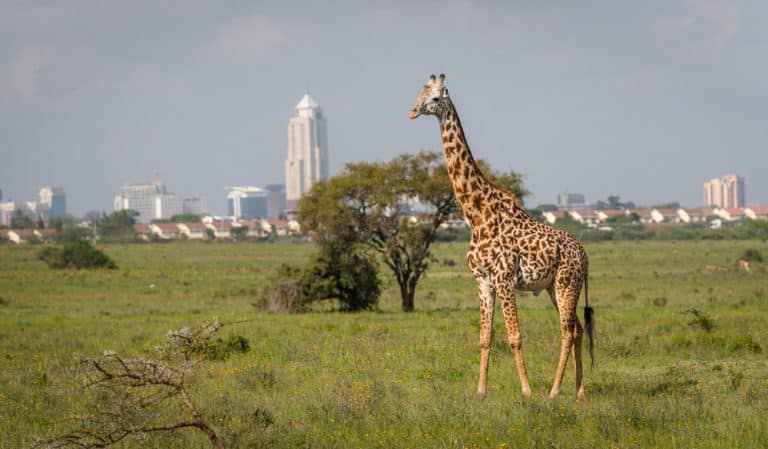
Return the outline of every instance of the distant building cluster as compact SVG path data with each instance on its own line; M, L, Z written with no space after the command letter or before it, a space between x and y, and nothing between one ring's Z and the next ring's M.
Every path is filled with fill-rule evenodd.
M727 174L719 178L714 178L708 181L704 185L704 204L709 207L726 208L743 208L745 205L745 183L744 178L736 174Z
M66 215L66 196L64 190L60 187L55 187L47 186L40 189L37 201L27 201L23 202L2 200L2 191L0 191L0 225L6 226L10 226L13 218L19 215L27 217L31 220L41 220L45 223L49 223L51 219L61 217Z
M183 197L167 192L166 188L161 179L157 175L153 183L145 183L127 184L120 187L118 195L114 199L114 211L133 210L139 213L135 220L140 223L148 223L153 220L164 219L169 219L175 215L188 214L201 215L204 211L204 204L202 199L198 197Z
M581 209L585 208L585 196L580 193L560 193L557 198L557 207L562 210L570 210Z

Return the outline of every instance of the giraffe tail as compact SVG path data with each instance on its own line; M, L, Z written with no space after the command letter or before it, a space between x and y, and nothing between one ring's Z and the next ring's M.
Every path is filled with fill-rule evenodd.
M594 346L593 342L594 338L594 313L593 309L589 306L588 297L588 272L584 277L585 297L585 305L584 312L585 328L588 338L588 348L591 361L591 366L594 367Z

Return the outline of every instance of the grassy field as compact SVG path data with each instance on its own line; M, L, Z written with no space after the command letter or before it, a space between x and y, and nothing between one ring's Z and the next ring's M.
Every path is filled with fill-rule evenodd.
M281 263L302 263L314 249L311 245L291 243L193 243L114 245L102 247L121 267L115 271L52 271L34 257L38 248L0 245L0 448L28 448L35 438L54 435L72 427L72 419L88 407L72 375L73 354L96 355L109 348L128 355L148 355L168 330L198 324L217 316L223 320L250 319L254 321L224 328L223 335L240 334L250 341L251 351L200 365L190 391L230 448L337 448L360 447L403 448L581 448L609 447L700 448L764 448L768 439L768 275L765 264L754 265L751 274L734 270L734 262L749 247L768 257L768 243L756 241L628 242L590 245L590 302L597 314L596 367L586 370L587 399L575 402L573 370L570 363L560 398L545 400L554 375L559 346L558 323L548 296L520 295L519 304L523 342L534 397L522 400L512 353L507 347L501 314L497 312L487 400L475 398L479 354L477 298L464 258L465 242L435 245L436 262L418 288L415 313L400 313L396 285L388 278L379 311L356 314L326 313L283 315L256 312L254 303ZM207 440L190 429L149 437L142 448L206 448ZM709 331L684 312L695 307L716 325ZM140 443L129 438L117 447L138 447ZM729 271L707 271L705 265L725 266ZM441 263L453 258L455 267Z

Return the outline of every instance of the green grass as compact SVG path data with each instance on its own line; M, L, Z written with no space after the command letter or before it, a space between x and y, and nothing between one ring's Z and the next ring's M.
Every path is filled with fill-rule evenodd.
M436 260L417 292L415 314L400 313L397 287L387 274L380 311L356 314L314 313L290 316L256 312L253 306L281 263L302 263L315 250L311 245L290 243L177 243L100 246L120 267L114 271L52 271L34 257L39 248L0 245L0 448L27 448L36 436L50 436L73 427L71 420L88 407L73 376L73 353L95 355L108 348L130 355L148 354L168 330L199 323L218 315L224 321L248 318L254 321L224 328L222 338L240 334L249 340L251 351L200 365L190 391L231 448L319 448L380 447L384 448L565 447L760 448L768 441L768 282L767 264L754 263L752 274L733 270L736 259L750 247L768 255L768 243L755 241L647 242L600 243L588 246L591 264L590 303L596 310L596 367L585 371L587 400L575 402L572 364L568 368L561 396L552 402L545 399L552 382L559 348L558 323L548 296L518 295L523 342L534 398L522 400L513 356L507 345L501 314L497 312L487 400L475 398L479 354L477 298L464 256L466 242L435 245ZM205 448L208 442L192 430L150 436L145 448ZM712 330L694 322L693 307L714 323ZM709 264L726 266L729 272L709 272L703 268ZM117 447L139 447L131 438ZM441 264L450 257L456 266Z

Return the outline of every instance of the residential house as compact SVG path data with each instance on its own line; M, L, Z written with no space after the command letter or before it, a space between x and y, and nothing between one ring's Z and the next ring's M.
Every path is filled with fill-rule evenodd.
M676 209L666 208L657 209L655 208L650 211L652 221L656 223L670 222L677 223L681 221Z
M149 225L152 233L162 240L174 239L178 237L180 233L178 226L174 223L153 223Z
M139 238L146 241L150 240L152 234L152 230L148 224L142 223L137 223L133 225L133 229Z
M180 235L185 237L191 240L198 240L207 239L207 234L206 230L208 229L206 225L202 223L178 223L178 227Z
M206 228L213 230L215 238L231 238L231 229L233 225L231 221L219 220L212 220L210 223L206 224Z
M744 209L746 217L755 220L761 219L762 220L768 220L768 207L758 206L751 206Z

